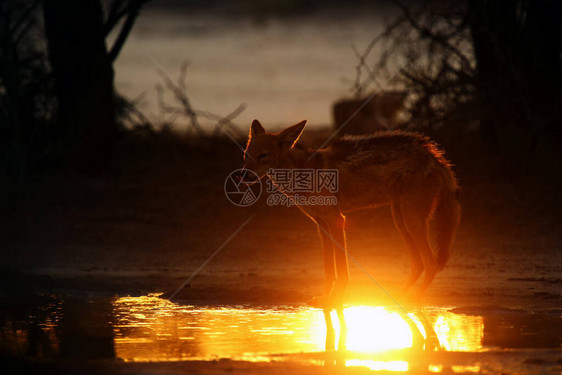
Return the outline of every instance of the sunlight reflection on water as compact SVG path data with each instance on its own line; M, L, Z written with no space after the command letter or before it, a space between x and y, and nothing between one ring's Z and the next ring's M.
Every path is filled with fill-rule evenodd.
M154 295L150 296L117 298L114 302L115 319L114 336L116 356L128 361L170 361L192 359L228 358L261 361L274 354L308 353L321 352L326 349L326 328L322 311L307 307L256 308L242 307L207 307L179 305ZM413 344L412 330L401 315L385 307L351 306L343 310L348 330L345 345L349 352L363 354L376 353L411 348ZM428 327L438 338L442 348L449 351L477 351L482 349L483 318L479 316L467 316L455 314L442 309L424 311L423 317L412 313L411 318L420 326ZM352 358L345 363L350 366L360 365L375 369L390 369L404 371L408 369L407 361L370 361ZM424 325L420 324L421 319L426 320ZM337 322L334 329L339 330Z
M537 373L539 368L546 368L548 373L559 373L561 339L559 334L562 321L558 310L534 312L501 308L464 307L452 309L437 307L412 310L408 314L394 307L349 305L343 312L345 324L341 330L337 313L326 315L320 310L304 306L209 306L176 304L155 295L132 297L99 296L84 298L38 294L17 301L0 295L0 303L5 307L0 316L0 354L12 358L42 359L56 362L64 358L73 360L120 359L131 362L232 359L259 362L298 362L335 368L359 366L373 370L445 373L502 372L525 374Z

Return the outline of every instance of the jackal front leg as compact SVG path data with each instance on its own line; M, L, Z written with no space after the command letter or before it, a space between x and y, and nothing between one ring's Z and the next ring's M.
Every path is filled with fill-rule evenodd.
M324 220L315 218L314 221L316 222L319 236L322 244L323 260L325 279L324 291L321 296L313 297L309 304L315 307L326 308L332 305L331 300L334 283L336 279L336 274L334 253L334 249L329 227Z
M345 217L341 214L329 222L330 231L332 239L337 273L331 300L335 307L342 307L344 294L349 281L349 274L347 254L345 232Z

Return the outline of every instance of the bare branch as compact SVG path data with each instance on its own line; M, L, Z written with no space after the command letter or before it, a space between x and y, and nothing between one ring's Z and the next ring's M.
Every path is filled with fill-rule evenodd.
M138 17L141 7L149 0L130 0L127 5L125 9L121 12L116 13L115 17L120 17L114 22L117 23L120 18L126 14L127 16L119 33L114 43L109 52L109 56L111 61L115 61L119 54L129 34L132 29L136 19ZM121 0L116 0L117 3L121 3ZM106 23L106 29L108 26ZM112 28L116 25L114 24Z
M382 40L389 37L395 29L401 25L404 20L403 16L398 18L388 26L368 44L363 53L359 53L355 45L351 46L355 54L359 61L356 67L356 75L353 88L355 96L359 97L366 88L371 82L375 82L379 87L383 87L375 78L376 73L369 68L366 61L373 48ZM361 80L362 69L365 69L368 74L367 80Z
M161 86L157 84L157 90L159 107L161 112L160 115L168 114L183 115L189 119L190 126L188 130L194 129L200 135L205 134L199 123L199 116L216 122L216 126L213 135L216 136L225 131L224 126L228 128L240 135L239 128L231 121L246 109L246 104L241 104L233 111L226 116L222 116L208 112L207 110L194 110L191 104L186 87L185 81L187 74L187 68L189 64L187 61L182 64L177 82L171 79L171 77L161 71L159 73L163 80L166 88L174 95L174 98L181 106L169 106L164 101L163 91Z
M112 0L110 6L107 19L104 25L104 31L106 38L113 29L121 19L126 13L126 6L124 6L124 0Z

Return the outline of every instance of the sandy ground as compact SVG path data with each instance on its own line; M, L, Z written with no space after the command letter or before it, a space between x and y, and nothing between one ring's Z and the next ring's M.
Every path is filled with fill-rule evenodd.
M178 287L255 212L255 216L178 295L177 299L194 303L238 304L242 303L263 304L303 303L322 290L321 250L315 227L297 208L267 206L264 195L256 205L244 208L233 206L225 197L223 189L225 176L242 165L241 151L227 141L213 140L193 142L160 136L155 138L129 137L124 140L116 163L106 175L94 178L74 177L45 177L29 182L24 203L16 204L6 195L0 259L3 269L2 290L28 290L61 293L95 293L134 295L155 292L171 293ZM431 306L497 306L535 311L562 309L560 296L562 283L562 240L560 228L560 197L555 185L532 178L515 179L497 172L499 163L494 158L452 148L449 152L462 186L463 218L449 264L437 277L420 304ZM351 281L345 302L391 304L381 287L393 294L406 278L409 270L407 255L387 208L350 213L348 217L348 250L362 267L350 262ZM180 364L150 364L92 363L89 367L93 373L100 368L113 373L183 373L187 370L203 373L243 372L248 373L315 373L324 369L291 363L240 363L233 361ZM51 363L8 362L19 368L25 366L47 372L60 368ZM67 373L79 372L80 364L60 364ZM323 135L309 133L309 142L317 142ZM399 300L406 306L414 306L408 298Z

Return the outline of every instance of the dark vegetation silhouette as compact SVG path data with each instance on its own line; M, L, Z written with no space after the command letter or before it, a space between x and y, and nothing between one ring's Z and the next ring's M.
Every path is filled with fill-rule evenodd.
M555 178L558 172L551 167L560 161L561 120L560 107L561 75L560 36L561 2L546 0L512 0L500 3L492 0L438 1L411 6L392 0L402 12L361 54L355 49L358 60L356 79L352 90L358 95L374 83L381 89L381 80L390 85L404 89L410 93L408 109L411 121L405 126L430 132L438 127L456 127L448 133L463 133L469 128L478 127L481 145L504 159L503 168L507 168L513 176L537 171ZM368 65L368 56L374 48L379 48L380 58Z
M374 82L380 91L387 86L408 92L407 108L411 120L404 126L423 130L454 126L459 133L477 125L482 142L501 156L518 172L545 169L546 161L557 162L560 158L560 2L553 0L511 0L501 5L491 0L415 2L392 1L402 12L362 53L355 49L358 60L353 91L360 98ZM21 179L29 172L44 171L48 166L90 172L103 169L109 163L119 135L121 115L136 111L143 126L150 125L145 117L115 92L113 63L118 56L146 0L114 0L103 3L99 0L73 1L69 0L19 1L1 2L0 15L2 54L0 90L2 145L0 163L2 175ZM180 106L160 104L163 116L187 116L196 137L202 134L197 117L211 118L218 122L215 135L223 133L220 129L233 128L230 120L243 110L241 106L226 118L191 108L190 100L180 84L163 75L164 83ZM379 59L370 64L369 55L374 48L380 49ZM113 44L108 47L107 38L112 30L116 30Z
M41 165L41 161L52 151L56 144L52 139L53 135L49 128L53 126L56 107L52 80L46 55L41 43L42 36L39 29L40 17L39 9L41 1L4 1L0 2L0 176L21 180L33 166Z
M489 0L469 0L467 16L477 67L476 83L477 93L477 102L480 109L480 125L481 133L485 140L499 147L504 154L523 168L530 169L546 161L553 161L558 155L554 151L561 146L562 127L560 110L561 98L561 51L560 26L562 3L554 0L511 0L502 3Z
M112 64L118 56L132 28L142 6L148 0L115 0L106 3L105 13L100 0L70 1L13 0L0 2L0 133L0 175L9 180L21 181L27 175L50 170L94 171L104 168L109 160L119 132L119 122L117 117L122 102L115 92L113 84L114 74ZM110 32L118 27L117 35L111 48L107 48L106 40Z

